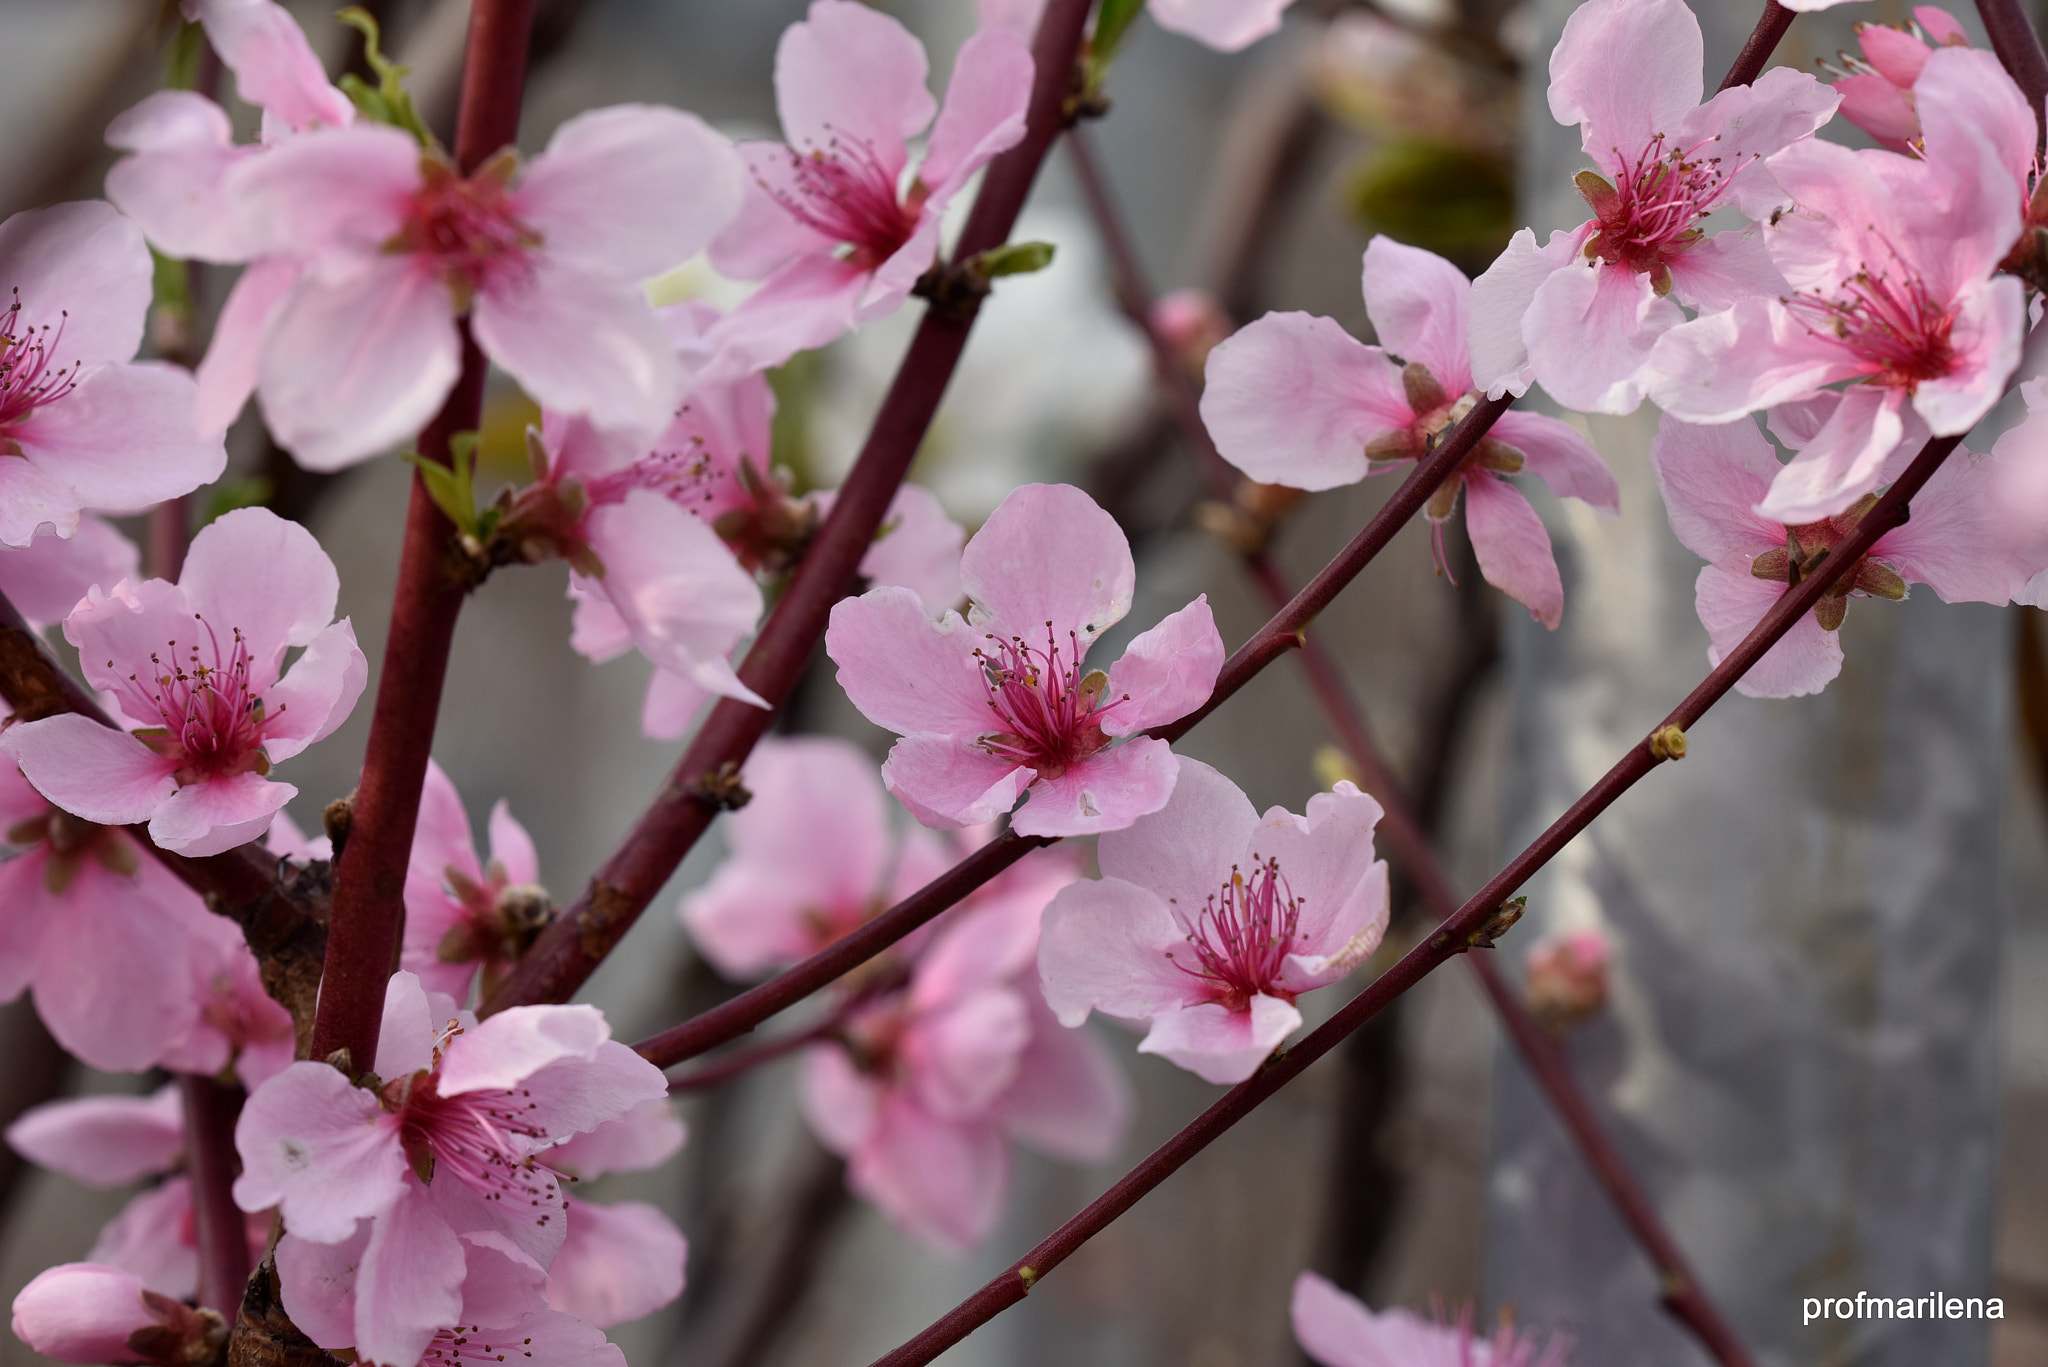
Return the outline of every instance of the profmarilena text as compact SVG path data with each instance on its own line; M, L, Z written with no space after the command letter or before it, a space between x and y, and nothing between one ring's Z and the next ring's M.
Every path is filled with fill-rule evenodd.
M1938 1293L1914 1297L1882 1297L1860 1292L1854 1297L1808 1297L1803 1300L1803 1324L1811 1324L1818 1320L1891 1318L1900 1319L1938 1318L1970 1318L2003 1319L2005 1314L2002 1298L1944 1296Z

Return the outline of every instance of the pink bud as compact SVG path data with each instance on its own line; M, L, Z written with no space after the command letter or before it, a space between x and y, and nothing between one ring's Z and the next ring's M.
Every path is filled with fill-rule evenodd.
M1209 351L1228 337L1233 330L1230 318L1213 296L1197 287L1174 292L1156 301L1151 311L1152 326L1191 370L1199 376Z
M145 1360L129 1347L129 1336L137 1330L154 1327L157 1321L143 1300L144 1286L139 1277L121 1269L90 1263L73 1263L48 1268L28 1284L13 1301L13 1333L37 1352L62 1361L91 1364L139 1362Z
M1584 928L1545 940L1530 949L1527 960L1527 997L1530 1010L1553 1030L1564 1031L1584 1022L1604 1006L1607 996L1607 967L1611 949L1602 931Z

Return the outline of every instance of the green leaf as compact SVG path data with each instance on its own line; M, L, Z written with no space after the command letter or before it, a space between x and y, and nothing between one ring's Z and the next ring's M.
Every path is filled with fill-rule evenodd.
M435 139L416 110L403 82L410 69L391 61L381 50L381 31L377 20L362 7L351 5L339 11L336 16L338 21L361 32L365 40L365 59L379 83L374 87L355 74L343 75L337 83L363 116L373 121L401 128L413 135L423 148L436 147Z
M271 480L261 477L224 478L213 486L211 496L204 508L200 525L205 526L230 511L246 507L261 506L268 502L274 491Z
M156 307L184 319L189 319L192 311L192 300L187 266L184 261L166 256L152 247L150 251L153 265L153 301Z
M1102 0L1089 46L1089 56L1106 70L1132 23L1143 7L1144 0Z
M992 279L1003 276L1033 273L1044 269L1051 264L1055 254L1054 245L1043 241L1030 241L1018 243L1010 243L984 251L975 258L975 266L985 278Z
M196 88L202 54L205 50L205 36L199 23L189 21L182 24L173 39L168 52L165 80L166 88L187 90Z
M478 537L481 523L474 497L474 463L479 434L473 431L455 433L449 440L450 464L444 465L408 451L402 458L418 470L429 495L459 531Z

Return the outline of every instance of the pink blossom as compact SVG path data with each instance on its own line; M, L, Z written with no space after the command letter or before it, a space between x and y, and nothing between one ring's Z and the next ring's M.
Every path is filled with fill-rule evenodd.
M1388 866L1372 859L1372 832L1382 809L1348 781L1310 799L1306 818L1274 806L1262 819L1232 781L1205 764L1181 756L1179 781L1163 810L1101 840L1098 853L1103 879L1072 884L1047 909L1039 963L1046 1000L1064 1025L1079 1026L1093 1010L1152 1027L1138 1050L1161 1055L1213 1083L1242 1082L1302 1021L1296 997L1349 975L1377 948L1387 926Z
M1201 412L1220 454L1254 480L1313 490L1335 487L1424 457L1443 433L1477 404L1467 338L1471 283L1454 265L1431 253L1376 235L1364 255L1363 292L1381 347L1360 344L1329 319L1301 313L1269 313L1217 347L1208 360ZM1505 476L1527 468L1560 495L1577 497L1611 513L1619 502L1615 479L1583 437L1556 418L1508 411L1425 506L1440 548L1440 529L1464 492L1472 546L1484 577L1554 630L1561 616L1564 594L1547 533L1531 505Z
M140 556L137 546L103 518L83 514L68 539L46 529L23 548L0 548L0 593L5 595L33 629L41 629L63 620L94 585L109 586L139 574Z
M703 886L684 897L680 913L695 945L724 977L740 980L799 961L827 946L943 872L952 860L928 833L913 829L900 844L891 840L884 794L873 761L854 743L830 736L765 737L748 759L742 777L753 797L722 826L731 853Z
M503 151L467 176L396 128L367 124L309 132L238 164L228 172L227 192L246 229L248 251L267 274L244 310L225 311L213 346L254 362L207 373L209 412L231 416L253 382L267 425L303 464L326 471L358 462L408 437L436 413L461 368L457 317L466 313L482 350L546 407L612 426L656 431L683 397L681 366L637 284L691 256L730 218L738 199L741 169L729 144L692 115L648 105L591 110L566 122L522 173L515 153Z
M1237 52L1277 30L1293 0L1149 0L1147 8L1153 19L1162 29L1193 39L1220 52ZM1044 8L1044 0L980 0L978 7L984 24L1001 24L1028 41L1035 32Z
M1749 696L1780 697L1818 692L1839 672L1843 656L1837 631L1852 597L1904 598L1909 582L1927 583L1945 601L2006 602L2027 576L1997 532L1993 503L1997 483L1993 462L1962 449L1950 457L1912 501L1910 521L1884 534L1853 567L1822 559L1853 531L1876 498L1869 494L1838 515L1806 523L1784 525L1753 510L1782 468L1763 434L1749 421L1697 427L1666 414L1652 447L1652 460L1673 530L1684 544L1710 562L1696 581L1696 606L1711 639L1709 661L1718 665L1787 589L1793 573L1823 572L1837 578L1825 596L1735 686Z
M430 760L405 885L406 922L401 965L419 977L425 989L465 1003L481 971L484 994L491 990L550 919L553 910L539 881L537 856L531 839L501 798L489 813L490 860L481 862L462 800L443 770Z
M1981 99L1994 64L1987 54L1949 47L1930 55L1917 87L1929 150L1926 161L1810 140L1771 157L1769 168L1797 206L1763 228L1765 242L1791 291L1752 297L1675 329L1658 342L1647 372L1652 394L1667 412L1692 422L1727 423L1764 408L1822 395L1827 386L1850 380L1828 420L1774 480L1756 510L1768 518L1806 524L1841 512L1882 482L1906 432L1908 407L1938 436L1966 432L1995 404L2019 359L2025 296L2019 280L1993 272L2020 233L2023 184L2015 179L2010 148L2022 137L2030 158L2035 133L2023 101ZM2004 110L1986 127L1977 112Z
M11 1000L32 986L39 1015L60 1044L93 1067L115 1072L143 1069L157 1062L167 1042L183 1038L193 1027L199 1007L191 990L202 937L217 919L192 892L120 830L82 821L46 802L12 764L0 763L0 841L16 852L0 864L0 1000ZM25 728L18 725L0 733L0 740Z
M1752 85L1730 88L1701 105L1703 44L1698 22L1683 0L1591 0L1574 11L1550 60L1549 108L1560 123L1580 125L1584 152L1598 167L1575 178L1594 216L1578 228L1553 233L1544 247L1527 228L1474 284L1472 358L1476 381L1488 393L1523 392L1532 378L1563 405L1584 411L1621 413L1633 410L1646 392L1641 371L1658 337L1682 321L1676 299L1701 310L1720 310L1748 296L1779 293L1783 283L1751 230L1706 234L1699 224L1724 204L1761 218L1786 199L1761 159L1806 140L1832 114L1839 97L1812 77L1783 67L1767 71Z
M143 1362L145 1357L130 1347L130 1335L157 1327L160 1318L144 1299L147 1290L134 1273L84 1262L47 1268L22 1289L12 1305L12 1329L16 1336L37 1352L61 1361L90 1364Z
M189 1030L165 1048L156 1063L173 1070L215 1077L229 1071L251 1090L290 1064L295 1058L295 1032L291 1014L265 991L258 964L238 926L223 917L211 915L194 927L191 939L192 998L197 1010Z
M549 1308L545 1299L546 1271L525 1251L499 1233L468 1229L456 1239L453 1252L458 1280L449 1315L409 1356L378 1356L357 1334L366 1317L365 1303L398 1289L382 1283L372 1251L375 1236L366 1228L336 1244L321 1244L286 1234L277 1247L277 1262L286 1313L318 1345L332 1350L353 1349L360 1360L388 1367L492 1367L511 1359L566 1367L625 1367L624 1357L595 1326Z
M81 201L15 214L0 225L0 546L27 547L41 526L70 537L84 509L130 512L195 489L221 475L226 449L218 436L202 438L194 425L195 386L189 373L167 363L134 361L152 295L152 263L139 229L104 201Z
M562 1193L544 1154L562 1140L620 1117L667 1091L660 1072L614 1040L601 1014L590 1006L512 1008L473 1026L455 1018L436 1028L437 1008L414 975L401 971L391 979L372 1086L357 1086L327 1063L297 1062L256 1090L243 1110L235 1138L244 1165L234 1195L245 1211L280 1206L287 1234L299 1244L360 1247L350 1258L355 1296L346 1337L361 1357L384 1364L415 1364L440 1332L465 1315L463 1277L480 1231L544 1271L566 1237ZM288 1310L313 1288L284 1269ZM340 1257L345 1249L322 1254L301 1249L309 1259Z
M1073 1162L1103 1162L1120 1146L1132 1113L1128 1084L1094 1036L1060 1029L1031 979L1042 909L1075 872L1072 862L1042 855L1025 860L952 918L919 956L906 989L859 1001L840 1029L840 1042L814 1047L806 1062L803 1105L813 1130L827 1147L848 1158L848 1184L906 1231L941 1248L962 1252L983 1241L1000 1213L1007 1190L1011 1139Z
M1607 937L1598 929L1587 927L1546 938L1530 948L1526 960L1526 995L1531 1013L1554 1029L1563 1031L1588 1019L1604 1007L1608 992L1607 973L1611 952Z
M134 734L113 730L80 715L66 714L17 725L0 735L0 746L46 797L73 815L108 826L146 821L157 845L192 856L219 852L260 836L297 788L265 778L271 766L327 736L346 718L367 682L367 665L347 619L330 625L338 592L337 571L309 532L259 507L230 511L194 537L179 583L124 581L109 592L95 589L64 622L89 683L112 694L123 712L146 727ZM305 647L302 656L280 677L284 655L292 647Z
M264 846L267 851L282 858L301 863L333 860L332 839L325 834L307 836L288 814L281 810L274 819L264 838Z
M2030 380L2018 386L2027 410L2022 420L1999 436L1992 449L1997 471L1992 499L1995 528L2023 582L2014 587L2012 601L2039 607L2048 605L2048 458L2048 393L2040 380Z
M1077 835L1117 829L1165 804L1176 776L1167 744L1138 733L1189 713L1208 697L1223 660L1222 644L1204 595L1138 637L1109 671L1084 669L1087 648L1131 607L1135 573L1128 543L1115 522L1081 491L1064 485L1026 485L1013 492L966 545L960 569L972 607L967 620L950 611L934 623L914 592L881 587L835 605L826 641L842 686L865 717L901 735L882 770L886 787L926 825L955 828L993 820L1031 792L1012 829L1026 835Z
M1469 1310L1456 1324L1432 1323L1402 1308L1376 1313L1317 1274L1303 1272L1294 1283L1290 1313L1296 1339L1307 1356L1324 1367L1566 1367L1570 1342L1556 1335L1540 1351L1535 1336L1520 1334L1504 1318L1491 1339L1479 1339L1472 1331Z
M937 256L942 213L978 169L1022 138L1034 67L1026 43L1004 26L985 27L962 46L941 108L927 90L927 59L922 45L896 20L851 0L813 0L806 19L784 30L774 68L778 111L786 143L751 142L740 148L752 177L737 216L710 245L710 261L720 273L764 283L711 331L716 353L707 374L725 379L778 365L800 350L821 346L856 325L895 311ZM910 176L908 140L931 125L927 155Z
M1936 6L1915 6L1913 23L1898 25L1867 23L1856 26L1862 58L1846 58L1847 72L1832 83L1841 100L1839 113L1892 151L1908 153L1921 134L1912 90L1930 55L1931 46L1970 46L1967 34L1951 14Z
M548 1269L547 1301L555 1309L602 1328L642 1318L676 1299L684 1287L688 1244L672 1221L655 1207L642 1202L596 1203L580 1199L566 1202L567 1237ZM549 1166L582 1181L610 1172L646 1170L660 1165L682 1148L687 1132L667 1098L644 1103L623 1117L576 1136L546 1153Z

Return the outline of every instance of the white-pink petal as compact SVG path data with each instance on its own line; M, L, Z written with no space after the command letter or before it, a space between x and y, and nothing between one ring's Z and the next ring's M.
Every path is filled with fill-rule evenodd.
M1209 353L1200 412L1221 456L1255 480L1317 491L1355 482L1369 472L1365 447L1376 439L1411 425L1417 418L1405 399L1400 371L1381 349L1360 343L1332 320L1303 313L1270 313L1243 328Z

